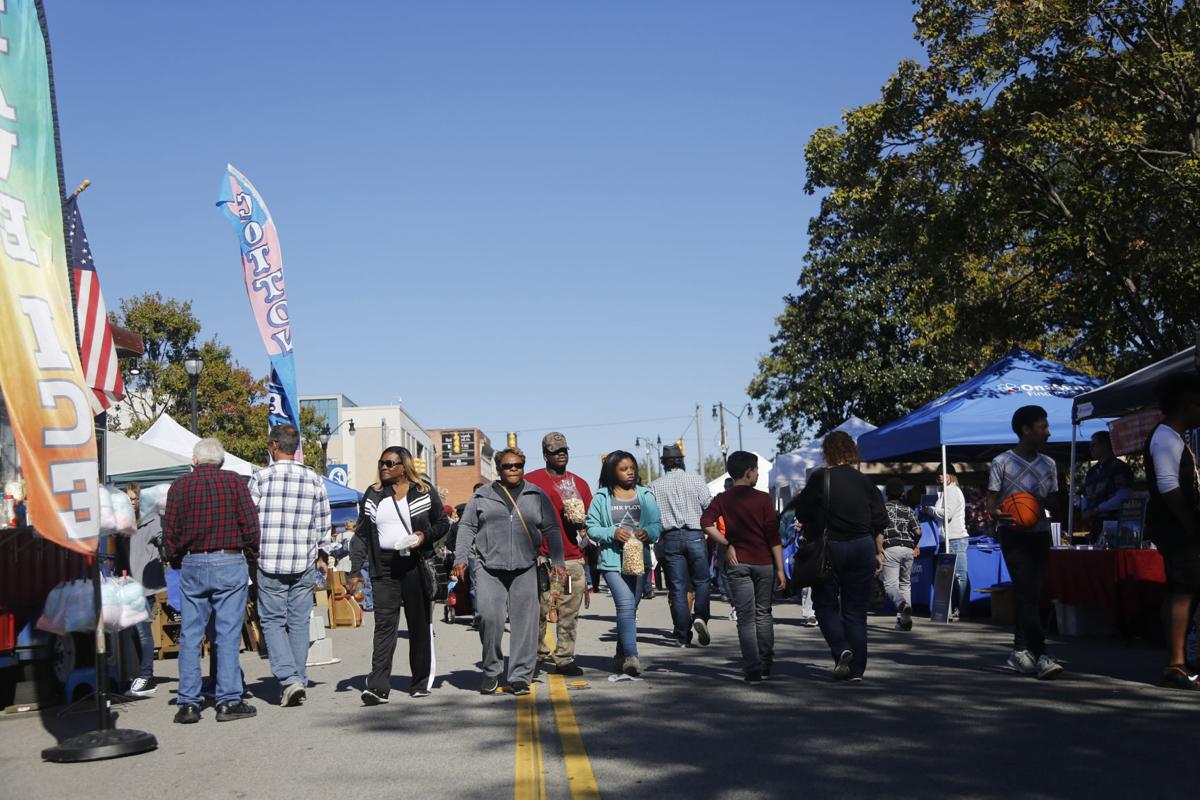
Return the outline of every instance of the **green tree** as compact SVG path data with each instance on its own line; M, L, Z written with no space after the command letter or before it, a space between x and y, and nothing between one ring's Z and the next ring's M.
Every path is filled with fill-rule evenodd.
M1161 0L1047 0L1040 3L986 0L919 0L914 23L928 63L902 62L875 102L846 112L840 127L820 129L807 143L807 192L823 194L819 214L809 222L810 243L797 292L785 298L785 309L750 391L767 426L779 435L781 449L798 445L808 434L833 427L852 413L880 424L952 387L1014 346L1025 346L1107 379L1182 348L1195 336L1200 277L1200 230L1194 222L1200 201L1200 17L1195 4Z
M726 472L725 462L722 456L709 454L705 456L704 463L704 477L705 481L711 481L719 477Z
M154 293L121 300L113 321L142 335L146 353L140 358L122 359L121 367L126 379L126 398L121 402L118 414L110 414L110 426L134 438L147 430L162 412L170 414L184 425L190 424L190 383L181 361L193 346L204 360L197 387L197 427L199 436L218 438L228 452L258 465L267 462L266 442L267 424L267 378L257 378L232 358L231 349L215 337L196 345L202 326L192 311L191 304ZM320 467L321 450L317 434L324 420L315 416L311 409L302 409L301 418L305 463ZM129 374L135 366L139 374Z

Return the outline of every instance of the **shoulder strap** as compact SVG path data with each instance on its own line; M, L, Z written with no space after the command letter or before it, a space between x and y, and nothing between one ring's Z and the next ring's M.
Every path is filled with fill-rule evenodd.
M529 538L532 546L533 542L532 536L516 501L506 487L501 482L500 487L513 505L513 508L516 512L524 530Z
M407 533L411 536L413 533L411 528L405 520L403 515L399 507L394 492L391 499L396 510L398 516Z

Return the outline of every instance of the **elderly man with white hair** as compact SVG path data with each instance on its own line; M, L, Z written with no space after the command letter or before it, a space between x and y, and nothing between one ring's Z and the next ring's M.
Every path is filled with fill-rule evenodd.
M211 616L215 618L217 665L215 700L217 721L230 721L255 716L256 709L242 700L243 689L238 657L238 645L246 606L249 562L256 560L260 533L257 510L243 476L221 469L226 454L218 440L209 438L197 441L193 453L193 472L177 480L169 491L163 523L165 558L180 571L181 622L179 658L179 687L175 723L197 723L201 717L201 687L200 644Z

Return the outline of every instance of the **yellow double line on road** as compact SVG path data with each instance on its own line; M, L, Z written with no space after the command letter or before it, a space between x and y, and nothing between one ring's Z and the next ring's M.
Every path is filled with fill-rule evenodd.
M568 785L572 800L599 800L599 789L583 741L564 678L560 675L547 675L551 704L554 709ZM546 793L543 751L538 721L537 686L533 685L529 694L517 698L514 796L515 800L545 800ZM547 641L553 653L552 626L548 626Z

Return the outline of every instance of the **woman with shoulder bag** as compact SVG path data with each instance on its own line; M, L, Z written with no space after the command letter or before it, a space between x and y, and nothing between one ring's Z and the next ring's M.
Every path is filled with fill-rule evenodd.
M589 538L599 547L598 564L616 605L618 643L614 661L614 671L636 677L642 672L638 657L636 611L643 592L647 569L651 563L650 546L658 541L661 531L661 513L654 494L647 488L637 484L637 465L635 457L626 451L616 451L607 456L602 467L600 478L601 487L594 496L588 512L586 524ZM641 570L628 564L627 545L632 540L641 542Z
M889 521L879 490L858 470L859 456L855 442L847 433L835 431L824 438L822 449L827 466L814 472L792 506L807 531L814 535L825 531L832 576L813 588L813 609L834 661L833 677L838 680L862 681L867 661L867 614L874 578L881 571L883 562L882 533Z
M418 474L409 451L401 446L385 448L378 462L379 481L367 489L360 503L359 518L351 545L350 592L363 582L362 571L366 569L372 582L375 620L371 671L361 698L365 706L387 703L401 604L409 634L410 696L428 697L433 685L436 663L433 649L432 604L436 583L430 584L433 576L430 560L435 557L433 542L446 534L450 525L436 491Z

